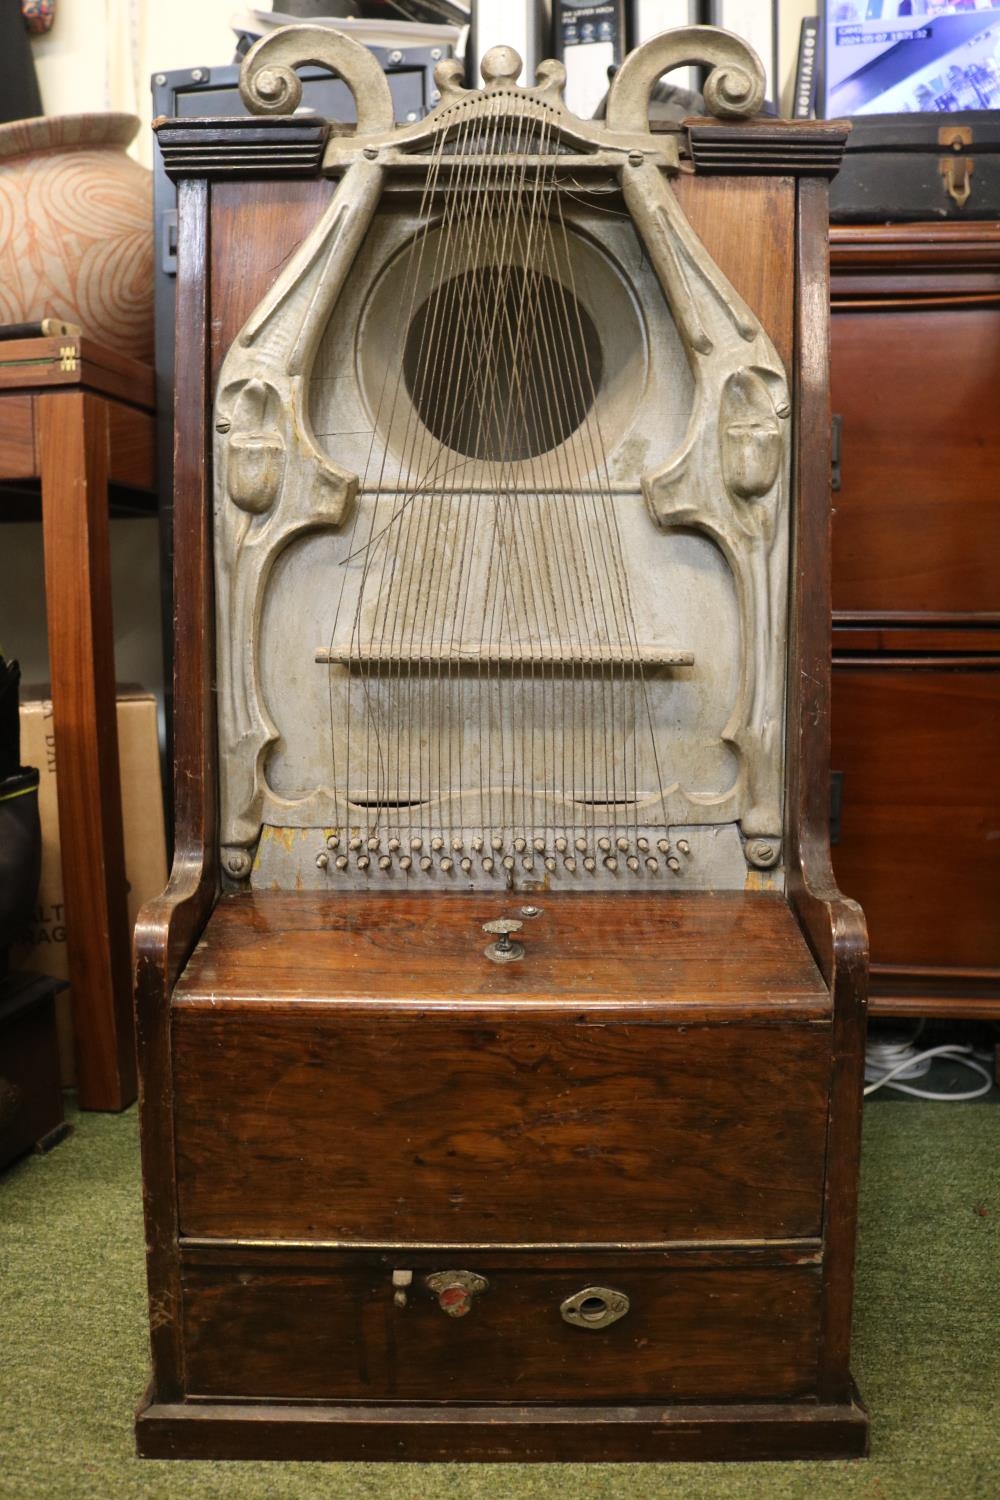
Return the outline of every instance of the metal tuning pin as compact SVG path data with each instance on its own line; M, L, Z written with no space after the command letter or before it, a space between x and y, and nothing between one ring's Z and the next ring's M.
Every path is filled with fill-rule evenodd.
M501 918L483 924L482 931L496 939L484 951L486 956L496 963L506 963L523 959L525 952L523 944L512 940L511 935L522 930L523 924L521 920L510 918Z

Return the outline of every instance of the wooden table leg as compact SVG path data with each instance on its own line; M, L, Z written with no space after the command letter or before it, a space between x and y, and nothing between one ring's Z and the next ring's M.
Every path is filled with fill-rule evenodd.
M119 1111L137 1096L116 713L116 687L111 599L108 505L108 408L103 398L76 390L39 395L36 400L39 465L41 480L47 614L56 758L59 818L80 1107Z

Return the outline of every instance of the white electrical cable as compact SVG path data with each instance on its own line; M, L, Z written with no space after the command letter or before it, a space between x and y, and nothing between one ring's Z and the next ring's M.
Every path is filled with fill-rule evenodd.
M941 1102L956 1102L973 1100L984 1096L992 1090L993 1080L987 1068L973 1058L973 1047L948 1044L913 1053L912 1042L870 1044L866 1051L866 1076L870 1076L883 1066L889 1054L899 1055L899 1060L866 1086L863 1093L866 1097L882 1087L887 1086L917 1098ZM947 1056L969 1068L981 1076L986 1081L974 1089L961 1092L937 1092L915 1088L907 1084L893 1081L900 1075L914 1077L921 1076L928 1071L930 1059L939 1056Z

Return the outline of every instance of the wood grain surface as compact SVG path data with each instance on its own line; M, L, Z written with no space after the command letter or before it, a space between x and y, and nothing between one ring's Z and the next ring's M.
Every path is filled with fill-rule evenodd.
M829 642L825 184L770 178L755 199L751 178L679 183L684 208L785 357L797 394L797 508L786 841L792 911L778 895L575 904L573 917L547 896L544 916L524 927L529 958L502 971L486 965L481 921L512 911L504 900L442 900L423 906L300 896L223 900L186 969L187 954L206 921L216 879L211 646L210 485L204 423L219 358L330 196L329 182L187 182L189 234L181 310L178 503L186 517L178 569L179 855L169 893L151 909L137 948L145 1081L144 1140L155 1390L138 1418L139 1450L157 1456L604 1459L859 1455L866 1447L866 1419L847 1376L865 975L864 923L856 906L840 898L829 867L826 821ZM492 1353L487 1319L447 1320L433 1301L408 1304L418 1336L401 1347L386 1284L387 1251L365 1263L360 1245L411 1243L464 1246L441 1265L477 1270L490 1243L496 1327L505 1326L545 1404L523 1404L512 1352ZM564 1353L592 1335L550 1323L554 1293L592 1268L634 1276L636 1318L649 1316L648 1334L626 1318L599 1337L632 1339L618 1371L634 1390L668 1389L667 1398L576 1395L591 1374ZM491 1406L454 1383L450 1400L316 1396L343 1381L451 1379L456 1329L482 1389L510 1374ZM705 1261L653 1264L641 1247L666 1242ZM299 1249L204 1244L227 1236L303 1244ZM345 1315L363 1338L331 1338ZM303 1391L267 1403L268 1388ZM226 1397L245 1378L246 1403ZM196 1381L210 1393L183 1400Z
M84 335L67 335L0 342L0 392L14 388L34 388L41 389L78 386L150 410L155 406L154 372L151 365L121 353Z
M876 665L837 664L834 672L835 710L834 766L844 775L841 838L835 852L838 874L863 900L871 922L873 961L884 964L993 969L1000 990L1000 783L997 776L1000 735L1000 655L978 668L953 668L946 657L909 669L888 658ZM945 864L948 879L929 878Z
M861 1136L868 968L866 918L856 901L840 892L830 858L829 799L831 669L829 639L831 600L830 533L829 278L825 238L828 221L828 187L823 181L809 180L799 186L796 252L798 283L796 326L798 415L794 467L798 486L789 683L788 830L789 895L833 994L834 1012L825 1177L823 1298L819 1390L820 1399L847 1402L853 1389L849 1366Z
M608 895L561 893L541 896L539 917L521 918L522 900L488 892L433 894L259 892L222 897L175 991L174 1006L201 999L366 999L426 1002L437 1001L600 1002L608 1005L665 1000L697 1017L724 1011L730 1016L821 1018L829 1015L829 995L784 897L771 892ZM499 917L519 918L526 958L521 962L497 966L486 957L482 924Z
M831 1041L827 1027L678 1026L667 1004L621 1007L613 1016L580 1000L514 1015L510 1006L476 1011L345 1005L219 1006L207 999L175 1013L176 1151L181 1230L185 1234L370 1242L597 1242L781 1238L816 1235L820 1228Z
M713 259L760 320L789 372L794 358L794 299L788 293L793 282L795 255L796 187L795 178L680 176L674 185L683 210Z
M136 1098L136 1074L116 717L116 691L108 529L108 403L87 391L51 392L37 399L38 451L41 480L47 621L56 758L60 838L74 1025L78 1096L82 1109L122 1109Z
M8 393L0 396L0 480L29 478L37 475L37 461L35 449L34 404L31 394ZM0 496L0 507L5 502Z
M177 369L175 426L174 595L178 602L174 640L175 704L174 739L174 855L168 888L139 912L134 937L137 1049L140 1065L140 1114L152 1358L158 1388L164 1401L178 1398L183 1392L169 1013L171 989L208 917L218 890L215 758L213 604L210 492L208 358L210 309L207 280L209 225L207 184L195 180L180 185L177 294L179 359Z
M896 612L917 615L927 611L963 613L1000 610L1000 529L996 478L1000 463L1000 425L997 421L997 391L1000 386L1000 307L992 309L928 310L886 309L880 312L837 312L832 323L832 385L834 410L842 414L842 488L837 496L833 537L834 611Z
M594 1255L587 1270L563 1270L536 1256L520 1268L494 1267L489 1256L469 1251L461 1264L489 1282L462 1318L443 1312L422 1271L415 1275L404 1308L394 1305L391 1272L382 1266L301 1270L288 1255L284 1267L186 1268L183 1282L189 1393L217 1397L472 1401L790 1398L807 1393L816 1380L820 1278L817 1268L642 1270L622 1257ZM561 1302L592 1285L622 1291L630 1300L629 1312L607 1328L584 1328L567 1323L560 1314ZM398 1265L407 1267L406 1251L399 1251ZM455 1269L444 1259L437 1269Z

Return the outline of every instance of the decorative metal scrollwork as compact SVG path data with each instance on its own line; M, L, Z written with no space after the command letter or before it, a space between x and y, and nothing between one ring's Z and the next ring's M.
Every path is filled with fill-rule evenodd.
M295 71L296 67L312 64L326 68L340 76L350 89L354 98L357 116L357 134L364 135L390 131L394 123L394 108L386 76L372 52L349 37L328 28L304 25L285 27L262 38L248 51L242 65L239 85L241 98L252 114L293 114L301 102L302 84Z
M606 127L613 132L642 133L649 129L649 106L651 90L664 74L680 66L706 64L713 66L703 90L707 109L720 118L745 118L758 113L765 98L765 77L761 62L752 48L738 36L715 27L693 26L662 33L634 51L625 60L612 83L607 100Z

